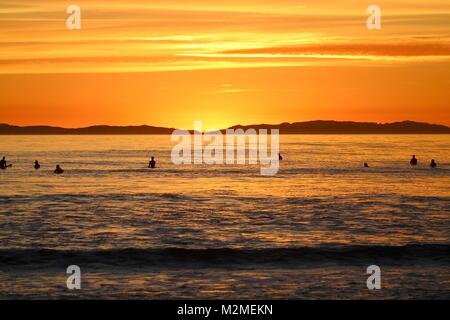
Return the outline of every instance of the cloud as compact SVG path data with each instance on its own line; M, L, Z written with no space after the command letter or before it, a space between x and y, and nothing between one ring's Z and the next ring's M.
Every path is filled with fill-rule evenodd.
M255 55L271 55L284 56L288 57L294 55L337 55L374 56L412 57L431 56L450 56L450 43L445 43L434 42L432 43L349 43L325 44L307 44L296 46L290 46L272 47L248 49L223 51L222 54Z
M65 21L67 14L65 10L66 5L57 0L48 0L39 3L28 0L7 0L0 8L0 20L4 21L0 43L0 63L3 67L0 73L29 72L78 72L82 67L86 70L119 70L123 66L127 72L133 64L133 70L161 70L211 68L241 68L265 66L277 67L335 63L337 65L366 63L370 60L386 61L441 60L449 56L449 10L436 10L438 2L414 3L429 9L412 11L407 7L395 4L396 10L383 10L383 29L379 32L369 32L366 27L366 10L357 0L346 0L335 3L323 0L213 0L136 0L107 2L80 0L76 3L82 8L82 30L74 32L67 31Z

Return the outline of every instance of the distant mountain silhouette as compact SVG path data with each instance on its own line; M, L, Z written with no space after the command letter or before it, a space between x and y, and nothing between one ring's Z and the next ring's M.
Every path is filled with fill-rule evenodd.
M407 121L381 124L370 122L331 121L317 120L318 121L313 121L289 123L284 123L277 125L262 124L258 125L242 126L238 125L230 128L234 129L241 128L245 130L249 128L260 129L279 129L281 134L450 134L450 128L443 125L430 124L419 122Z
M140 134L170 134L176 129L172 128L157 127L143 125L141 126L112 126L102 125L70 129L72 128L66 128L47 126L27 126L23 127L4 124L0 124L0 135L74 135L124 135L129 134L133 135Z
M228 128L231 129L247 129L251 128L256 129L279 129L281 134L450 134L450 128L446 126L419 122L407 121L381 124L368 122L328 121L321 120L313 121L289 123L282 123L277 125L263 124L243 126L239 125ZM23 127L4 124L0 124L0 135L101 135L123 135L128 134L132 135L141 134L171 134L175 128L156 127L144 125L140 126L109 126L103 125L72 129L66 128L47 126L27 126ZM223 128L222 132L226 131Z

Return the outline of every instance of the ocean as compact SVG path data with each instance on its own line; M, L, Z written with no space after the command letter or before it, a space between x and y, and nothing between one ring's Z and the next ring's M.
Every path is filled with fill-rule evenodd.
M284 135L280 137L280 148L283 158L276 176L261 176L260 165L173 165L170 156L173 145L169 136L150 135L118 136L78 136L1 136L0 152L13 166L0 172L0 299L350 299L450 299L450 135ZM66 285L68 265L79 265L82 275L81 290L69 290ZM381 290L369 290L366 284L370 264L381 268ZM151 155L157 160L157 169L146 168ZM57 163L66 171L61 176L52 173ZM409 161L414 153L420 165L411 168ZM33 170L34 160L40 160L41 170ZM432 170L429 165L433 157L439 166Z

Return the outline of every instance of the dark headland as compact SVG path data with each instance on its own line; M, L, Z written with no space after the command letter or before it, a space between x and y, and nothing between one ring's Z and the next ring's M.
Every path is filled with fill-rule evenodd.
M244 126L238 125L229 128L236 129L241 128L245 130L250 128L257 129L279 129L281 134L450 134L450 127L442 125L408 121L389 123L357 122L343 121L329 121L319 120L313 121L287 123L282 123L277 125L269 124L246 125ZM0 124L0 135L119 135L158 134L162 135L167 134L172 134L174 128L157 127L144 125L140 126L109 126L103 125L80 128L66 128L47 126L17 126L5 124Z

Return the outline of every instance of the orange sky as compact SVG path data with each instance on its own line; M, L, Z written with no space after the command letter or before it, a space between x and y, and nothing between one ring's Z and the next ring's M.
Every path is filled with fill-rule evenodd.
M449 99L450 85L450 1L386 0L375 2L382 8L382 30L368 30L366 8L371 4L356 0L331 1L255 0L168 0L72 1L81 8L82 30L66 30L67 5L61 1L8 0L0 5L0 122L21 125L45 124L74 127L98 124L131 125L144 124L191 128L194 120L203 120L206 128L221 128L236 124L291 122L318 119L328 119L383 122L409 119L450 125Z

